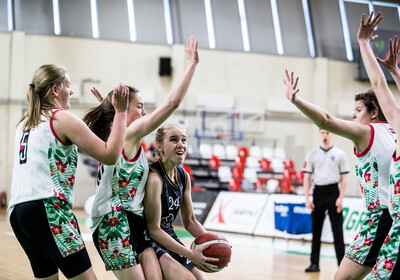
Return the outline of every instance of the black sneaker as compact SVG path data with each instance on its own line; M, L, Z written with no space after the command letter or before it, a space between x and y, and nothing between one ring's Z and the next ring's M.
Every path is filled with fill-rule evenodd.
M305 269L305 272L319 272L320 270L319 265L315 264L311 264L308 268Z

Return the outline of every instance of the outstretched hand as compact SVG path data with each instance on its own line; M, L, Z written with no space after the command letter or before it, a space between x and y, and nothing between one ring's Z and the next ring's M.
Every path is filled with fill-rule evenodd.
M379 37L378 35L373 35L373 32L375 28L382 19L381 12L378 12L374 18L372 18L374 13L374 12L372 11L365 22L364 23L365 14L363 13L361 17L360 24L357 35L357 39L359 42L365 40L369 41L367 42L371 42L373 41Z
M101 102L105 99L103 97L95 87L94 86L91 90L92 93L96 98L99 102Z
M400 53L399 47L400 45L400 40L396 35L393 40L391 38L389 41L389 54L384 60L378 57L376 58L378 62L382 64L384 66L390 71L398 70L399 72L398 64Z
M198 64L199 60L198 49L198 40L196 40L195 41L194 36L191 36L188 41L186 47L185 51L187 56L188 61L194 63L194 64Z
M298 78L297 76L295 80L294 77L294 72L291 72L290 76L288 70L285 70L286 74L286 79L284 79L284 84L286 87L286 97L287 97L289 101L294 102L296 95L299 91L299 89L297 89Z
M114 88L112 98L112 103L114 107L116 112L126 112L129 104L129 89L126 85L122 84L119 84L118 86Z

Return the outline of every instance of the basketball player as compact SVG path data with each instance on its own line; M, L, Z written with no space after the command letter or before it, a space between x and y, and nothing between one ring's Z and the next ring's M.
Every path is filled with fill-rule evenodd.
M286 97L320 128L344 137L352 141L354 145L354 151L356 158L356 164L355 169L357 178L361 188L362 197L366 208L367 217L359 232L348 248L334 279L361 279L370 272L377 259L378 253L392 224L392 220L388 211L389 197L389 171L392 154L395 148L395 135L387 122L374 93L373 90L355 95L355 104L353 116L353 121L347 121L335 117L319 107L303 99L296 94L300 91L297 88L298 78L294 79L294 74L287 71L284 83L286 87Z
M95 199L92 210L92 229L94 243L105 264L106 270L113 272L118 279L161 279L162 275L159 263L146 232L146 226L143 216L143 202L146 181L148 176L148 162L142 146L142 138L153 131L160 125L178 108L186 94L199 60L197 48L198 43L192 36L187 43L186 52L188 64L181 80L172 90L165 101L147 116L142 97L137 88L129 87L130 101L128 109L127 131L122 153L116 165L108 165L100 164L99 168ZM93 131L102 139L107 139L110 129L105 130L104 127L108 120L112 118L114 112L110 109L110 93L107 99L103 100L100 105L92 109L85 115L84 120ZM99 93L94 89L94 93L98 98L102 99Z
M400 109L387 83L385 76L378 63L379 60L390 72L398 86L400 85L400 71L398 67L398 62L400 54L399 47L400 43L397 37L389 41L389 55L385 60L379 59L377 60L370 45L378 36L372 34L375 28L382 18L380 12L373 18L373 11L365 21L364 19L366 15L362 14L357 37L361 53L370 82L376 93L379 102L386 117L396 133L397 144L393 154L390 173L390 199L389 210L393 220L392 227L379 253L378 261L374 267L372 272L367 279L400 279L400 262L398 257L400 246L400 175L400 156Z
M55 65L42 65L35 72L29 87L27 95L29 108L27 113L21 120L17 128L15 140L15 151L9 210L10 222L14 232L30 261L33 272L35 278L58 279L58 269L68 278L81 279L96 279L90 260L80 233L77 221L71 209L73 202L73 191L77 162L77 146L94 158L106 164L113 164L117 161L122 150L126 127L127 116L128 94L127 88L121 84L115 88L110 98L112 106L116 112L113 118L113 130L106 142L100 139L76 116L66 111L70 106L70 98L73 93L70 79L65 68Z
M146 185L145 204L145 217L150 235L154 241L153 246L159 260L163 274L164 279L193 279L193 275L196 279L206 280L205 276L197 267L205 271L212 272L207 266L217 267L208 262L217 261L219 259L209 258L205 257L198 249L191 250L185 247L178 238L173 228L173 224L180 210L182 223L186 230L192 235L196 237L206 232L202 225L196 220L192 204L191 193L191 183L189 175L180 165L183 164L187 150L187 138L185 129L181 126L177 124L170 124L157 129L155 142L156 152L159 158L157 161L150 165L150 171Z

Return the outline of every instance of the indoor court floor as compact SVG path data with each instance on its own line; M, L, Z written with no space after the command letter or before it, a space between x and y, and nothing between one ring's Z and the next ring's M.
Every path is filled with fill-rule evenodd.
M281 280L285 279L292 280L318 280L333 279L334 274L337 269L337 265L335 256L333 246L329 244L323 244L321 250L321 255L320 264L321 272L317 273L305 273L304 270L309 264L309 256L311 244L308 242L252 236L240 234L225 233L221 233L228 239L232 246L232 256L230 264L220 272L207 274L207 280L225 279L230 280L270 280L268 279ZM0 219L0 245L1 249L0 260L0 280L18 280L33 279L33 275L27 258L12 232L11 227L6 216L1 214ZM93 266L99 280L107 280L116 279L112 273L105 270L103 263L92 242L89 227L89 220L86 214L83 210L73 210L78 219L81 230L92 261ZM178 234L185 245L189 247L193 239L186 231L178 228ZM60 279L66 279L64 276L60 274Z

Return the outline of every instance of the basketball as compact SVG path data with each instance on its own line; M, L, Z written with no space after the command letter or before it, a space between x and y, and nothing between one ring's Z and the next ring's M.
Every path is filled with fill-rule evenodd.
M213 262L211 263L219 267L217 268L208 267L214 272L217 272L221 270L229 264L231 257L231 246L228 241L225 237L219 234L209 232L199 236L193 241L191 245L190 249L198 248L201 250L209 245L211 245L203 251L203 255L207 257L213 258L217 258L220 260L217 262Z

